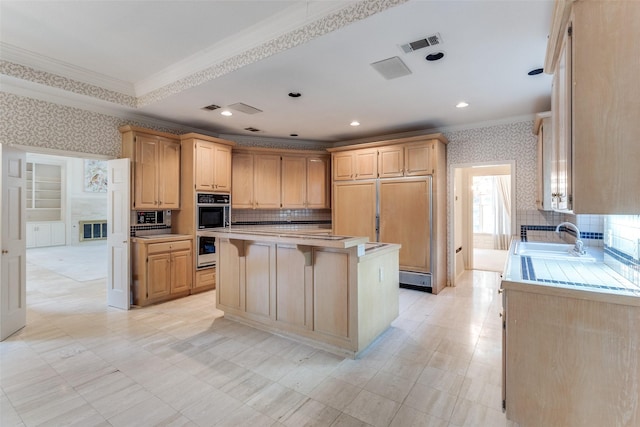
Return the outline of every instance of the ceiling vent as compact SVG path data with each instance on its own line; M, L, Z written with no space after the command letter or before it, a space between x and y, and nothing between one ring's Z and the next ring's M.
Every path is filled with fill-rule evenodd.
M260 130L256 128L252 127L248 127L244 128L244 130L252 132L260 132Z
M385 79L389 80L408 75L412 73L411 71L400 58L396 56L370 64L373 68L381 74Z
M425 38L408 43L401 46L402 50L406 53L408 53L427 47L439 45L443 43L442 39L439 33L435 33L426 37Z
M212 111L221 108L220 106L215 104L213 104L203 107L203 109Z
M236 103L228 106L228 107L237 111L242 112L248 114L255 114L263 112L263 111L259 109L243 103Z

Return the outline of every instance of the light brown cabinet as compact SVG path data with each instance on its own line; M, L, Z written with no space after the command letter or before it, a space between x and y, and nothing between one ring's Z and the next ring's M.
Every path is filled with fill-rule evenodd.
M199 191L220 192L231 192L231 148L228 146L197 139L194 144L195 152L195 189Z
M434 174L434 168L431 161L432 153L434 147L431 141L419 141L414 143L402 144L396 144L375 148L336 152L333 157L334 181L357 180L362 180L378 178L393 178L407 176L418 176Z
M557 209L557 196L558 192L557 185L557 167L555 149L553 142L553 137L551 120L551 112L537 113L534 125L534 134L537 135L537 172L536 195L536 207L540 210L544 210L548 211Z
M328 187L329 189L328 177L329 161L328 157L312 156L282 156L282 208L305 209L322 209L330 207Z
M156 242L150 240L139 238L134 240L132 249L133 253L133 263L132 267L133 279L133 304L143 306L181 296L188 295L192 286L193 267L192 243L191 239Z
M332 216L333 231L338 235L367 236L371 242L401 243L400 256L401 283L419 286L436 294L447 285L446 221L446 139L440 134L427 135L394 139L328 149L332 155L332 165L334 169ZM361 179L362 174L350 173L346 164L356 165L356 159L370 158L371 153L375 153L377 174L368 180ZM343 165L341 173L334 172L342 161Z
M332 222L334 233L338 235L353 236L367 236L371 242L376 242L376 182L372 180L364 182L342 182L334 184L333 222Z
M311 154L289 151L276 151L264 149L255 149L251 151L234 151L232 158L232 179L233 183L232 202L232 207L238 209L277 209L281 208L300 209L321 209L330 207L329 188L329 156L316 153Z
M378 174L378 157L377 150L357 150L341 152L335 155L332 161L333 165L333 180L360 180L377 178Z
M181 172L180 161L181 153L178 138L174 135L128 126L124 126L119 129L122 135L122 156L132 158L133 177L132 186L132 209L138 210L149 209L155 210L166 209L180 209L180 186Z
M215 279L216 275L216 271L215 267L211 268L208 268L195 271L195 278L192 290L192 294L193 293L206 290L214 289L216 285L216 281Z
M640 44L636 42L640 36L640 3L633 1L608 2L592 1L558 1L555 8L545 63L545 71L554 74L552 97L553 132L558 154L558 184L561 200L558 208L572 210L577 214L637 214L640 210L640 194L637 190L640 176L637 160L640 156L640 146L637 142L637 136L640 132L639 107L640 89L638 78L640 71L636 58L640 57ZM594 52L598 52L598 61L593 60Z
M636 297L601 293L585 290L503 281L503 403L507 419L521 426L560 426L573 427L596 426L640 426L640 367L637 344L640 340L640 331L637 327L640 311Z

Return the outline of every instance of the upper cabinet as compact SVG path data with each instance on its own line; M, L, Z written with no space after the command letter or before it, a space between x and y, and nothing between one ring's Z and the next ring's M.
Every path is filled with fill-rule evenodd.
M334 180L350 180L357 179L359 180L376 178L378 173L377 170L378 165L377 158L377 150L373 149L371 150L355 150L342 152L334 154L333 166Z
M407 139L411 142L403 143L398 143L394 140L381 143L363 144L363 148L334 152L332 156L333 172L333 181L362 180L366 179L432 175L435 171L435 167L432 163L432 159L434 147L434 141L428 137L413 137Z
M537 174L536 197L536 209L549 211L557 209L557 196L558 192L557 185L557 179L551 179L557 177L557 162L555 162L555 157L553 142L553 137L550 112L537 113L533 131L537 138Z
M187 134L181 137L183 145L187 144L194 149L194 170L195 190L199 191L218 192L227 193L231 191L231 147L227 141L201 135Z
M246 209L277 209L281 208L298 209L321 209L330 207L329 190L329 156L323 153L294 151L276 151L265 149L253 149L251 150L234 150L232 158L232 174L233 190L231 199L233 208Z
M637 77L640 73L640 45L637 41L640 37L640 2L630 1L611 2L578 0L574 1L558 1L555 8L545 64L545 71L554 74L552 96L552 124L556 157L558 210L571 210L578 214L638 214L640 210L640 193L637 189L640 178L640 170L637 166L640 150L637 137L640 132L640 82Z
M133 175L132 190L132 208L136 210L149 209L155 210L164 209L180 209L180 144L177 136L161 132L129 126L124 126L119 128L122 135L122 156L132 158Z

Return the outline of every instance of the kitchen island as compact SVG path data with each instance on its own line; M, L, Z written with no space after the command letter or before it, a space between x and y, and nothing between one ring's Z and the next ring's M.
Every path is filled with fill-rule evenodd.
M231 230L212 232L217 239L217 308L225 312L225 317L260 329L290 337L337 354L354 358L386 330L399 313L399 245L379 243L371 244L363 237L256 231Z
M587 248L587 254L582 256L561 255L561 249L574 245L551 245L513 240L502 281L503 301L503 403L508 419L524 426L640 426L640 300L640 288L615 272L603 262L602 248ZM541 246L542 250L536 249L533 245Z

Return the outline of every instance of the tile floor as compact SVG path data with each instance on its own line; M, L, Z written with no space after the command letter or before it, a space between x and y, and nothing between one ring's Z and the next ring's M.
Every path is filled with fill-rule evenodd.
M357 360L346 359L224 319L214 307L215 290L147 308L122 311L106 307L105 280L78 282L29 262L28 269L28 326L0 344L0 426L9 426L253 426L511 426L501 411L501 336L497 272L466 272L461 283L437 296L409 290L400 290L400 318Z

